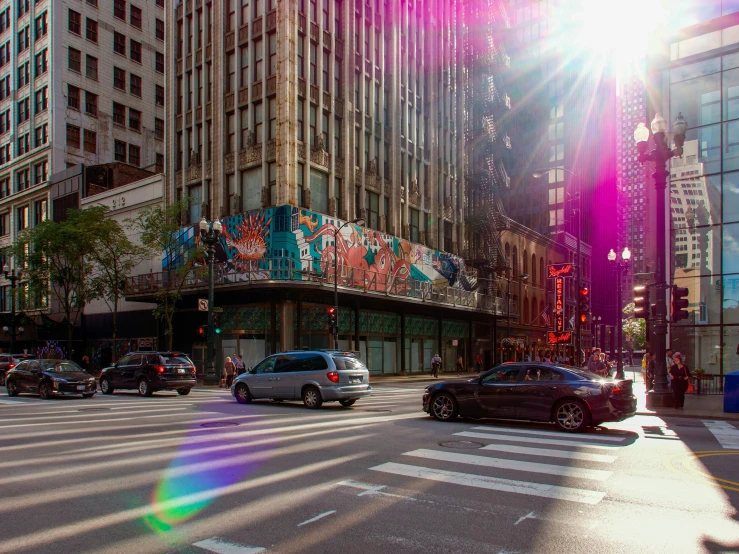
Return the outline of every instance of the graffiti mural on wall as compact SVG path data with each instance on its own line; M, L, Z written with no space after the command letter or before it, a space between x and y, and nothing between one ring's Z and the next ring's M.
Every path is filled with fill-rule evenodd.
M304 271L303 278L307 279L309 271L325 275L332 270L335 258L338 264L341 284L361 285L366 280L373 280L379 290L410 279L472 291L477 288L476 270L466 267L462 258L426 247L388 234L354 225L345 225L337 235L335 230L343 224L342 220L290 206L281 206L227 217L221 220L223 231L220 244L216 248L216 262L228 273L230 279L271 279L274 272L290 267ZM183 244L195 244L197 225L182 229L180 237Z

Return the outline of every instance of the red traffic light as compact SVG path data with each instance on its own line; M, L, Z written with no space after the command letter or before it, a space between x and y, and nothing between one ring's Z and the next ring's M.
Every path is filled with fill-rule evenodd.
M198 329L198 334L202 336L205 335L206 326L200 326Z
M327 309L329 315L333 315L336 311L335 307L329 307L328 310Z
M584 313L580 314L580 320L582 324L587 323L588 319L588 315Z
M586 297L589 295L589 291L588 288L584 287L580 289L580 295Z

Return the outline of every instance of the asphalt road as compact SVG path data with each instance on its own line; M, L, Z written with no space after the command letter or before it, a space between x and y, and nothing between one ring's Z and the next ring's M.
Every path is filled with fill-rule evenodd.
M376 385L374 395L347 410L334 403L310 412L297 403L258 402L240 406L224 390L195 390L186 398L164 392L145 399L129 392L83 399L8 398L0 388L0 553L203 553L242 554L259 552L384 553L394 552L533 553L647 553L739 552L739 422L712 422L683 418L637 417L580 435L562 435L549 425L496 421L435 422L419 410L423 384Z

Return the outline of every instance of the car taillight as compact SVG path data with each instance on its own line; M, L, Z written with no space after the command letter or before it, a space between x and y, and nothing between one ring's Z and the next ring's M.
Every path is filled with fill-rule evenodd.
M11 364L13 363L9 364L8 368L11 369L15 367L17 365L15 364Z
M338 372L332 371L327 373L327 377L331 382L338 383L339 381L339 376Z
M158 373L164 373L165 371L165 367L161 365L155 365L154 367Z
M611 390L611 394L614 395L623 395L625 391L621 388L620 388L618 384L615 384Z

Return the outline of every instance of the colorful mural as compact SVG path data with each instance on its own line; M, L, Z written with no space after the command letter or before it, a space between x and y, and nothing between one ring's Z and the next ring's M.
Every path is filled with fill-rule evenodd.
M220 244L216 247L216 260L227 279L231 281L285 278L280 274L290 269L303 271L298 277L308 280L311 273L325 275L333 269L334 258L338 261L339 284L360 286L367 281L372 281L376 290L383 291L390 287L408 287L411 280L458 288L470 291L477 289L476 270L466 267L462 258L442 252L390 235L355 225L345 225L337 235L335 230L343 224L342 220L290 206L280 206L228 217L221 219L223 230ZM180 241L186 245L193 245L197 239L197 225L181 229Z

